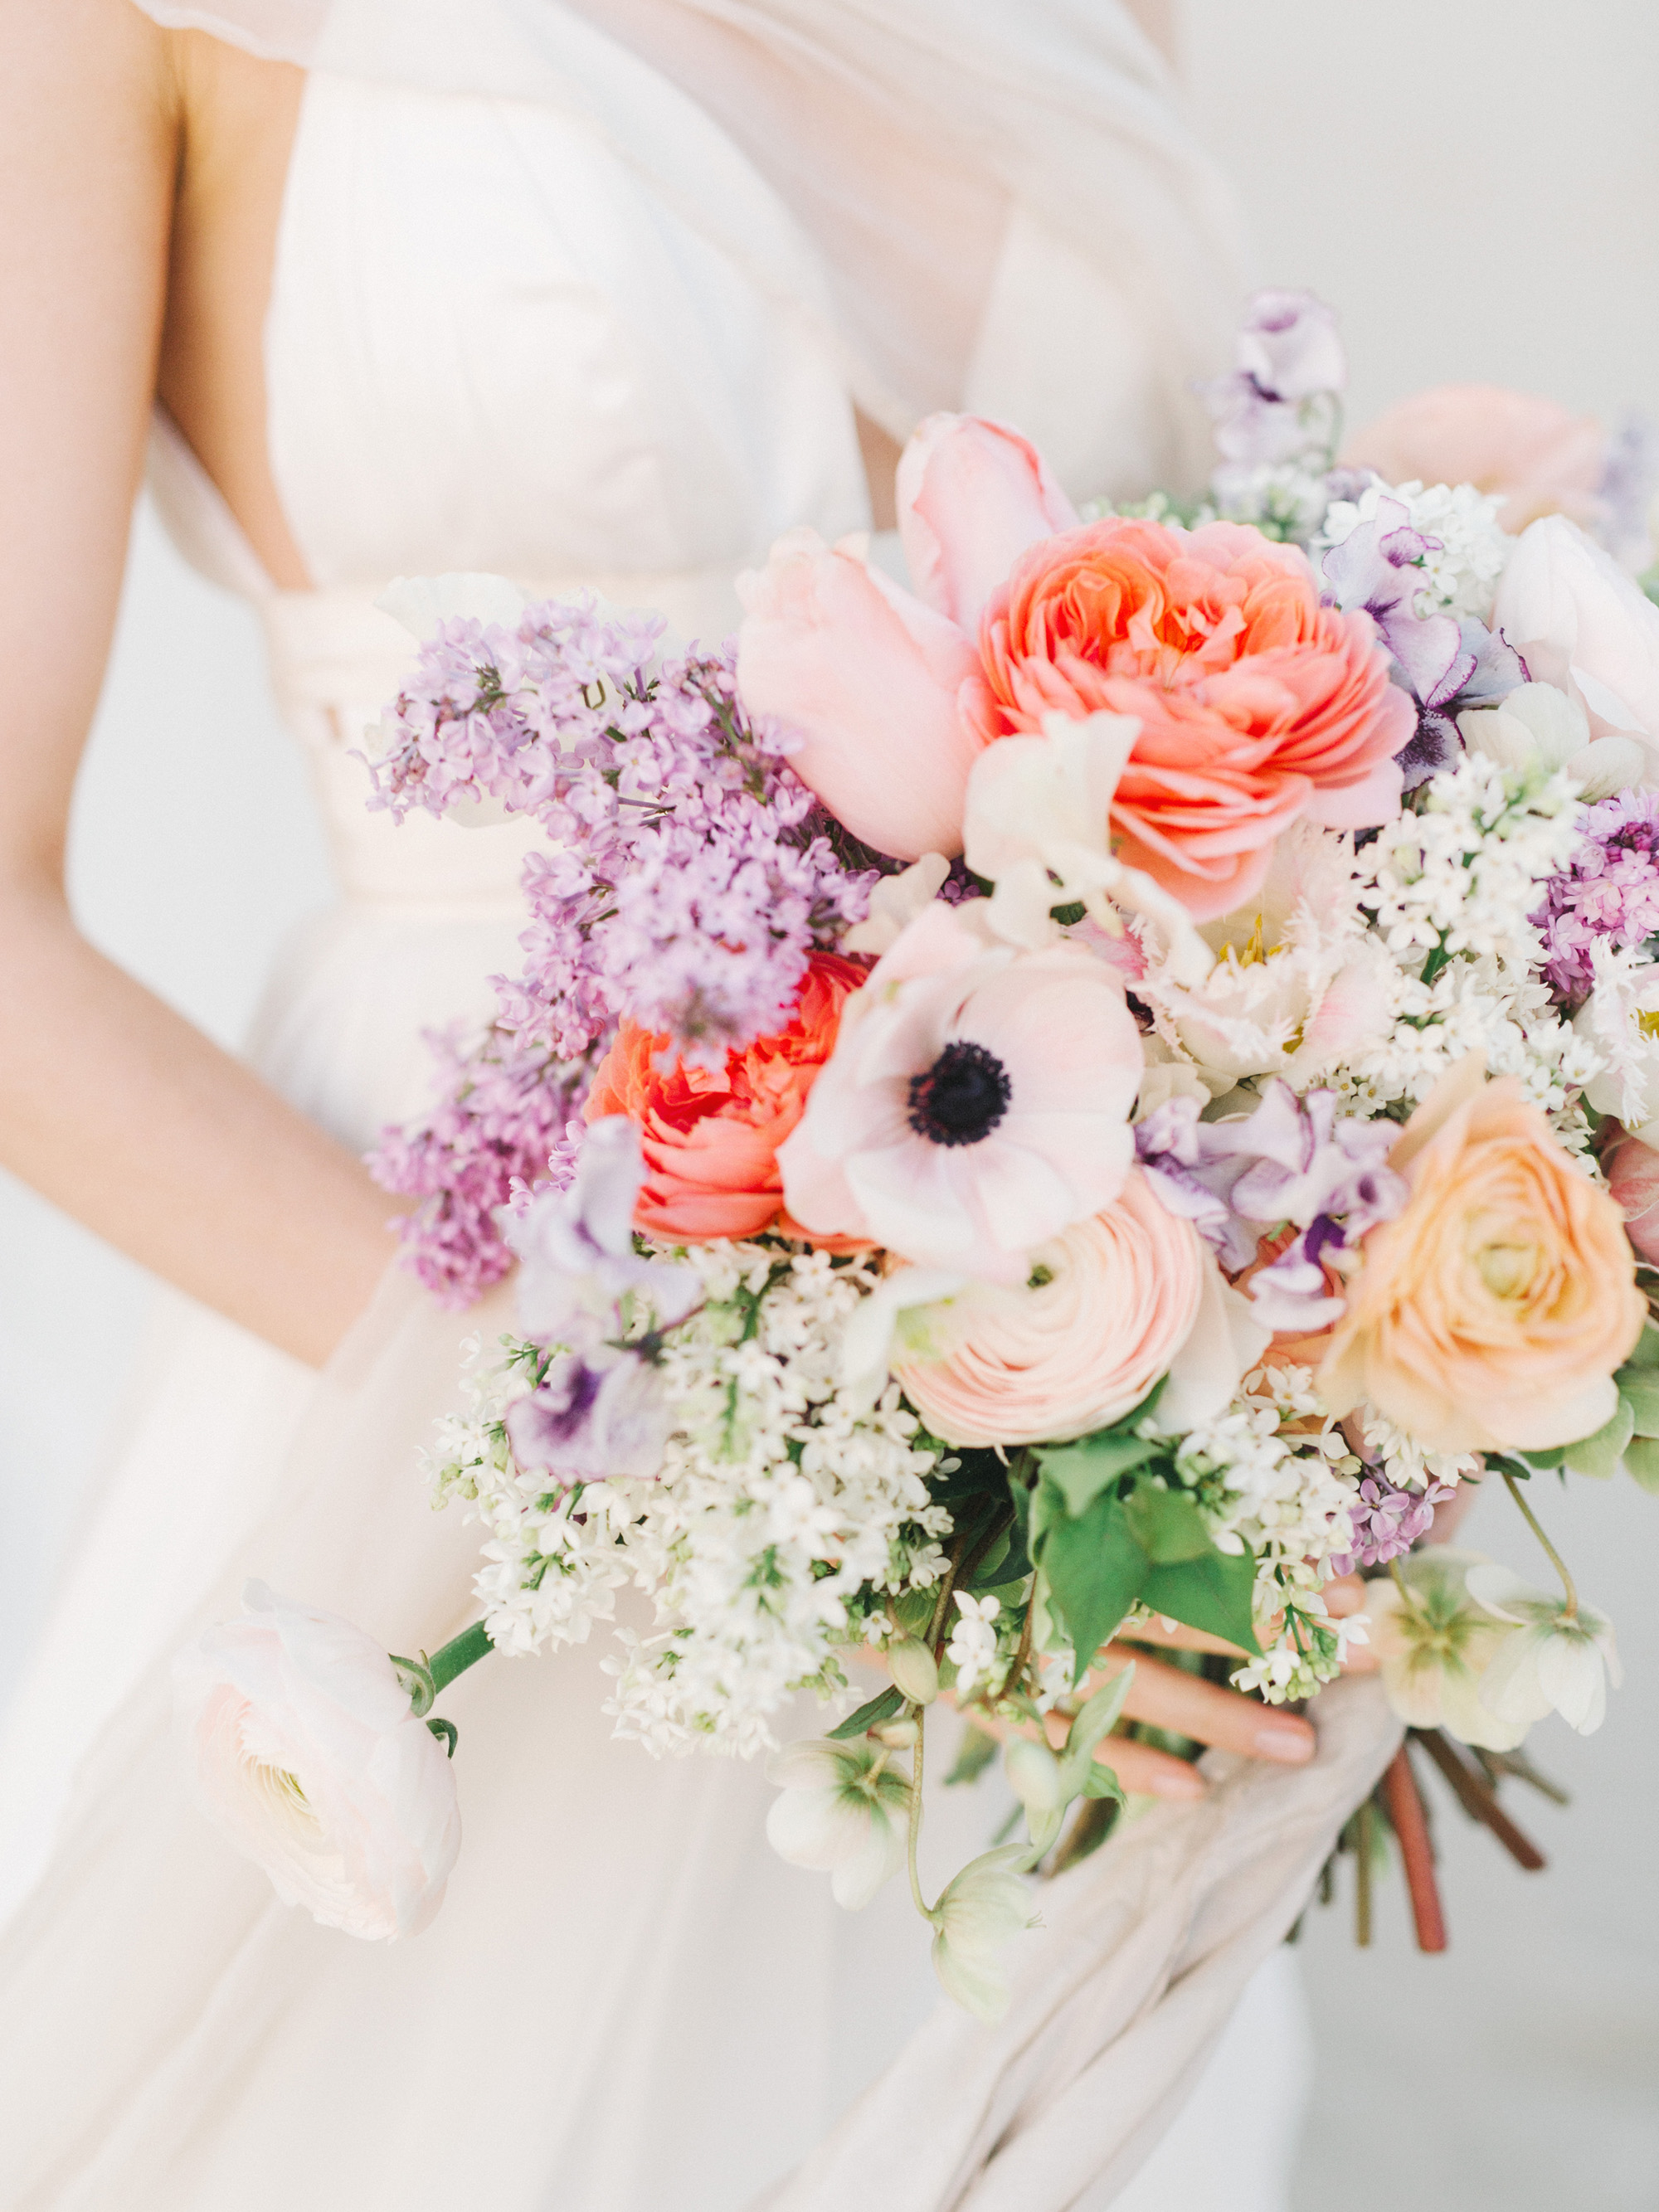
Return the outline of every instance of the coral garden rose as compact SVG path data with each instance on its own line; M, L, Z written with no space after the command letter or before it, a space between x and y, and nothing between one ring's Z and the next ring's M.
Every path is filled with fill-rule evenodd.
M444 1749L418 1717L386 1651L358 1627L331 1613L292 1603L254 1581L243 1589L244 1617L211 1627L173 1662L175 1708L200 1808L240 1850L263 1867L283 1903L305 1906L319 1923L369 1940L405 1937L423 1929L438 1911L460 1845L460 1823L453 1774Z
M1024 1280L1030 1250L1115 1198L1134 1158L1130 1115L1144 1064L1139 1033L1115 971L1090 953L1062 940L1036 952L1020 952L994 934L983 899L930 905L903 930L845 1011L833 1055L813 1086L800 1125L779 1151L788 1213L814 1236L864 1237L921 1264L1007 1282Z
M1347 440L1343 458L1348 465L1372 468L1389 483L1469 483L1502 501L1498 520L1510 532L1519 532L1540 516L1560 513L1584 523L1593 519L1605 455L1605 434L1595 417L1578 416L1551 401L1488 384L1437 386L1402 400Z
M1618 1206L1565 1156L1540 1111L1523 1097L1513 1077L1486 1083L1481 1057L1471 1054L1451 1068L1412 1117L1389 1159L1412 1189L1404 1212L1371 1231L1317 1382L1329 1409L1341 1416L1363 1401L1434 1450L1540 1449L1591 1435L1614 1416L1618 1396L1612 1377L1639 1337L1645 1312Z
M1413 735L1414 714L1365 614L1324 609L1304 556L1244 526L1218 523L1193 532L1119 518L1083 526L1034 448L1015 431L980 418L937 415L921 425L898 470L899 522L916 595L876 574L851 541L833 550L799 531L778 543L765 569L743 578L738 680L746 708L794 734L793 765L835 815L878 850L903 858L960 851L968 777L981 748L1012 733L1040 732L1050 710L1080 718L1102 709L1139 718L1142 729L1110 812L1126 864L1157 879L1203 919L1225 912L1259 882L1273 839L1300 814L1337 828L1378 824L1396 810L1401 779L1391 762Z
M1113 796L1111 818L1121 859L1164 884L1200 919L1226 913L1257 888L1267 871L1273 841L1301 816L1340 829L1382 822L1397 810L1401 775L1392 762L1415 727L1410 701L1391 681L1370 617L1323 607L1304 556L1242 526L1217 522L1189 533L1151 522L1112 518L1049 540L1020 558L981 624L981 673L963 688L964 711L984 742L1040 728L1045 714L1109 711L1139 719L1140 728Z
M1233 1298L1245 1340L1236 1344L1218 1271L1192 1224L1168 1212L1139 1175L1132 1175L1115 1202L1036 1249L1030 1279L1024 1286L975 1285L948 1304L911 1310L901 1323L894 1373L933 1433L953 1445L988 1446L1077 1438L1122 1418L1178 1363L1182 1422L1211 1417L1224 1408L1267 1333L1251 1334L1243 1300Z
M717 1072L667 1058L671 1042L625 1022L596 1073L584 1109L588 1121L625 1115L637 1128L645 1173L635 1206L635 1224L648 1233L680 1241L750 1237L778 1222L783 1201L777 1151L799 1121L810 1090L832 1051L843 1005L866 981L866 969L836 955L817 954L810 960L790 1021L785 1028L729 1053L724 1067Z

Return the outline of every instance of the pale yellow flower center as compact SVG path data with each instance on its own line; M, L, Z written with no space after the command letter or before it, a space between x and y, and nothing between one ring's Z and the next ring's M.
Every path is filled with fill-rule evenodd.
M1638 1025L1642 1033L1648 1037L1659 1037L1659 1008L1640 1012L1638 1017Z
M1510 1300L1524 1297L1534 1279L1540 1257L1534 1244L1493 1242L1481 1245L1475 1255L1475 1265L1487 1290L1497 1298Z

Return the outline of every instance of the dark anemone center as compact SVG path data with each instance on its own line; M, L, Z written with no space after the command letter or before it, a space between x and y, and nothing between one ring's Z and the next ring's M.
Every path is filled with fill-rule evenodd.
M908 1093L910 1127L932 1143L950 1146L974 1145L986 1139L1005 1117L1012 1096L1011 1079L1002 1062L982 1044L958 1039L948 1044L927 1072L911 1078Z

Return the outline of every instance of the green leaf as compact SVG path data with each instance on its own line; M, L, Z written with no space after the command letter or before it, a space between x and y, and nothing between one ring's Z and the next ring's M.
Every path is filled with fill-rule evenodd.
M1215 1548L1194 1500L1188 1492L1140 1485L1123 1501L1125 1517L1130 1531L1152 1561L1158 1565L1172 1565L1208 1555Z
M945 1786L971 1784L979 1777L997 1756L1000 1746L996 1739L970 1722L965 1728L956 1759L945 1778Z
M1099 1432L1076 1443L1039 1453L1044 1480L1058 1487L1069 1514L1076 1518L1086 1513L1103 1492L1124 1474L1170 1450L1166 1443L1144 1439L1119 1429Z
M1109 1492L1077 1520L1061 1514L1050 1522L1042 1543L1041 1563L1054 1601L1064 1618L1077 1655L1074 1680L1081 1680L1098 1651L1121 1622L1140 1593L1152 1565L1125 1523L1122 1504ZM1176 1568L1157 1571L1179 1574L1188 1570Z
M1659 1437L1659 1370L1628 1365L1618 1376L1621 1395L1628 1400L1632 1409L1635 1434L1644 1437Z
M1603 1480L1612 1479L1634 1433L1634 1413L1630 1401L1621 1389L1614 1417L1596 1433L1565 1447L1565 1464L1576 1474Z
M1650 1320L1644 1323L1641 1336L1617 1377L1621 1382L1625 1371L1629 1369L1659 1370L1659 1328Z
M1659 1441L1640 1437L1632 1439L1623 1455L1626 1470L1640 1486L1656 1495L1659 1495Z
M1120 1716L1136 1671L1133 1662L1094 1692L1072 1721L1060 1764L1063 1802L1068 1803L1078 1795L1100 1795L1087 1787L1097 1764L1094 1754L1097 1747L1109 1733Z
M890 1686L856 1711L828 1733L832 1741L848 1741L861 1735L871 1728L898 1714L905 1701L900 1691L896 1686Z
M1138 1595L1152 1611L1223 1638L1253 1655L1260 1651L1253 1629L1253 1600L1256 1561L1248 1550L1233 1556L1212 1550L1207 1557L1151 1568Z

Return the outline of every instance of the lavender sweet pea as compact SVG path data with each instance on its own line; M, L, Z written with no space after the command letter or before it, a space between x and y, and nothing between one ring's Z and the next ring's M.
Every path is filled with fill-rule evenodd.
M592 1338L587 1324L597 1319L614 1322L622 1300L631 1293L647 1300L659 1325L669 1328L685 1317L701 1293L696 1276L690 1270L636 1255L633 1243L633 1213L643 1171L637 1131L626 1116L598 1120L587 1129L568 1190L542 1193L507 1228L507 1241L522 1262L517 1298L521 1324L531 1336L543 1342Z
M1392 1218L1406 1202L1407 1185L1384 1164L1397 1134L1391 1124L1338 1115L1335 1095L1322 1089L1300 1097L1276 1079L1264 1085L1261 1104L1249 1115L1205 1123L1193 1098L1173 1098L1136 1127L1137 1152L1143 1171L1169 1209L1192 1221L1228 1273L1237 1273L1255 1259L1261 1235L1284 1223L1294 1224L1302 1234L1249 1285L1261 1320L1275 1331L1304 1332L1328 1325L1342 1310L1342 1302L1327 1292L1322 1262L1326 1252L1344 1250L1375 1224Z
M1395 663L1396 678L1419 702L1419 728L1400 757L1407 791L1455 761L1462 748L1455 718L1459 710L1492 705L1528 680L1526 665L1502 635L1473 617L1416 611L1425 556L1443 550L1441 540L1414 529L1402 501L1380 498L1375 516L1358 524L1340 543L1326 548L1322 561L1325 604L1370 614Z
M1309 291L1272 289L1255 294L1237 340L1234 372L1203 388L1213 419L1216 447L1224 461L1242 467L1261 467L1319 456L1326 462L1332 457L1340 414L1339 395L1346 383L1346 358L1331 310Z

